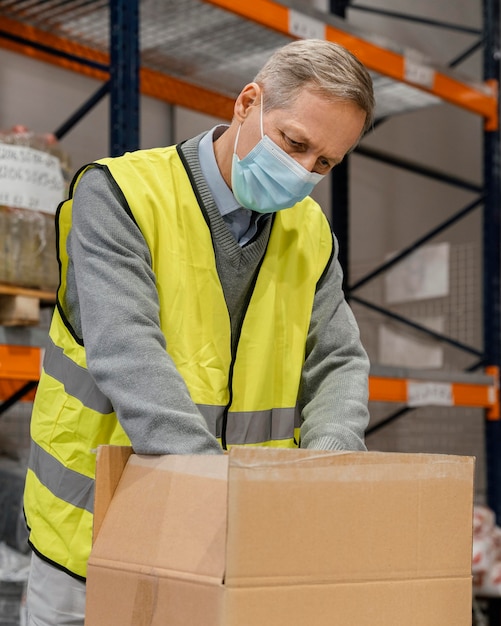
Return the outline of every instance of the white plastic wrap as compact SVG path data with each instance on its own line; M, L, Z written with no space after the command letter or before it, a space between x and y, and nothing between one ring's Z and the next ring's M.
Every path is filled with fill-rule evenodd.
M479 505L474 507L473 526L473 550L472 559L473 589L475 594L479 596L501 596L501 528L496 525L494 512L487 507Z
M7 132L0 132L0 282L18 286L54 290L58 283L58 268L56 258L54 214L58 203L65 198L70 174L68 159L60 149L54 136L50 134L37 134L21 126L17 126Z
M25 591L28 578L30 561L30 556L16 551L3 542L0 542L0 626L25 626L27 623L25 605Z

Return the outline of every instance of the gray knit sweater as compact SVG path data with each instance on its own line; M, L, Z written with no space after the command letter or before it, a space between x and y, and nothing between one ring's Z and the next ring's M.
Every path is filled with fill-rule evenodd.
M186 385L169 356L159 322L159 303L149 250L141 233L122 205L106 172L99 169L90 169L82 178L74 195L72 228L68 241L69 264L66 300L63 306L75 332L85 344L88 368L99 388L110 400L136 452L146 454L171 454L221 453L221 449L192 400ZM363 436L368 422L368 358L360 342L357 324L344 298L341 286L342 276L335 251L330 266L317 287L308 336L298 406L302 414L301 446L315 449L364 450ZM182 147L195 187L208 218L214 244L217 267L231 319L233 329L238 325L247 293L268 241L272 220L268 220L252 241L243 247L238 245L219 212L201 172L198 157L199 136L184 143Z

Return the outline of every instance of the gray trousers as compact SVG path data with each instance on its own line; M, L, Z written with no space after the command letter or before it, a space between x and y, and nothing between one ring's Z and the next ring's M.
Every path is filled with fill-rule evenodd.
M27 613L27 626L83 626L85 613L85 584L46 562L33 553L28 581L26 601Z

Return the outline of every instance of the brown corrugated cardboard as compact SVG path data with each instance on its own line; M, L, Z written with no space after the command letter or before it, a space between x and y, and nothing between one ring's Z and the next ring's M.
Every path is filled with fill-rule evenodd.
M255 448L233 449L227 456L132 456L127 460L119 447L115 466L113 448L102 448L99 453L96 504L97 534L88 567L86 626L262 626L267 623L276 626L466 626L471 624L471 553L474 461L469 457L383 453L339 453ZM114 494L110 471L117 477L124 468Z
M94 508L93 533L93 541L96 538L120 479L127 461L132 453L132 448L124 446L101 446L98 451L98 462L99 476L95 483Z

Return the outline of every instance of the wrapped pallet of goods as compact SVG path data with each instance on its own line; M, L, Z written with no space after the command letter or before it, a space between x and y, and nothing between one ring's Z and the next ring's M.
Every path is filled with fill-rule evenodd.
M0 286L5 287L0 293L13 293L11 287L54 292L58 283L54 217L58 204L64 199L70 176L70 167L68 157L61 149L54 135L35 133L22 126L17 126L7 131L0 131ZM6 322L0 312L0 324Z
M477 504L474 508L473 523L473 554L472 558L473 592L480 597L501 597L501 527L497 525L494 511L488 507Z

